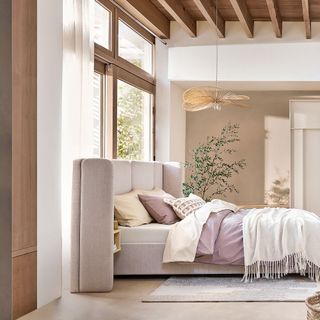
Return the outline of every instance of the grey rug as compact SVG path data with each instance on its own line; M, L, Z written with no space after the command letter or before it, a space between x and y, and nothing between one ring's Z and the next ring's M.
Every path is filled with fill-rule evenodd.
M295 302L304 301L309 296L320 290L320 285L306 278L300 277L288 277L278 280L270 280L262 279L247 283L242 282L240 277L207 277L171 277L163 283L147 297L143 299L143 302L234 302L277 301L282 301Z

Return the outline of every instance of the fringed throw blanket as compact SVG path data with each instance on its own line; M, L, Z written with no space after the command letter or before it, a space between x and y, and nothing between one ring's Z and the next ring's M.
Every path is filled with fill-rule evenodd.
M308 274L309 278L320 282L320 218L313 213L297 209L267 208L262 209L253 209L244 217L243 226L243 240L244 246L245 268L244 280L247 281L254 279L263 277L268 278L279 278L290 273L299 273L302 275Z

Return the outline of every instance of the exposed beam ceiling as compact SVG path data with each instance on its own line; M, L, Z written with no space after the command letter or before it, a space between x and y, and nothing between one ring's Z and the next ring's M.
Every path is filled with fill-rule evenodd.
M254 34L254 22L251 16L246 3L244 0L230 0L232 6L242 26L242 27L249 38L253 38Z
M147 28L152 32L161 38L170 38L170 21L151 1L147 0L114 0L129 13L143 24Z
M217 11L217 18L216 15L216 8L212 0L194 0L194 2L201 13L207 21L211 27L213 27L217 32L219 37L221 38L225 37L225 21L218 10Z
M153 33L161 38L169 38L170 21L177 21L188 33L192 37L196 37L196 21L207 21L218 33L219 37L225 37L225 22L230 21L239 21L248 37L254 37L254 21L265 21L272 24L276 37L282 37L282 26L283 22L292 21L305 21L306 37L311 39L311 22L320 22L320 0L111 0L118 3L129 13L143 24ZM215 4L218 1L218 18L216 22Z
M280 15L278 4L278 0L266 0L267 5L274 31L275 31L276 37L281 38L282 36L282 19Z
M302 5L303 17L305 25L306 34L306 38L309 39L311 38L311 28L310 11L310 7L309 0L302 0Z
M191 37L196 37L196 22L189 14L179 1L173 0L158 0L159 2L167 11L181 26Z

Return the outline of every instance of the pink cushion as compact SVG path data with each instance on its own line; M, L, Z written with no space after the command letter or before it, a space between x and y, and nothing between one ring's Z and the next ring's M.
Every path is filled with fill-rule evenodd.
M173 224L179 221L181 221L180 220L175 213L171 206L165 203L162 196L157 196L143 195L139 194L138 196L140 201L153 219L157 222L163 224Z

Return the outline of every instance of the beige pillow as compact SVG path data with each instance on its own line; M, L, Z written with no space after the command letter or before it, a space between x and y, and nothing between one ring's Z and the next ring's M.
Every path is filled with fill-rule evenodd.
M202 198L197 196L193 194L190 194L189 197L185 198L164 198L164 202L172 206L173 209L179 218L182 219L193 213L200 208L206 203Z
M131 190L131 192L114 196L115 217L119 224L123 226L133 227L150 223L154 220L152 218L139 200L138 194L149 195L154 195L165 196L170 198L170 195L166 193L161 189L145 190L137 189Z
M133 227L152 222L152 218L144 207L141 203L138 198L138 192L134 190L128 193L117 195L115 195L114 199L115 213L115 217L119 224L123 226Z

